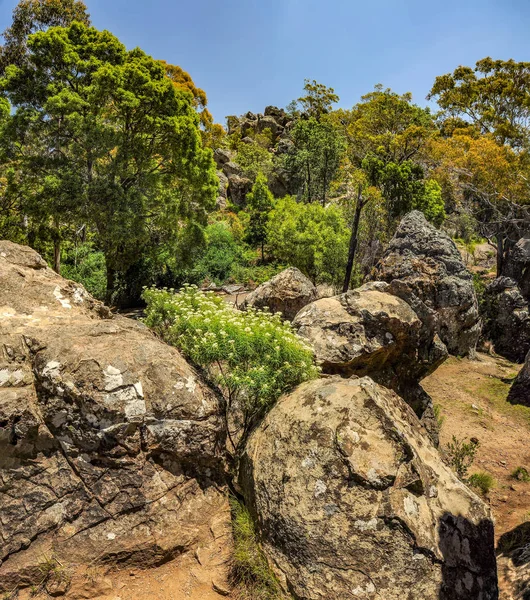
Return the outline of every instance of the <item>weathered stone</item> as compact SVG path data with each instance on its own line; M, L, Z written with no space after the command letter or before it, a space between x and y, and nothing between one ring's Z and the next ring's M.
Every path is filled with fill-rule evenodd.
M254 134L258 131L258 119L250 120L246 118L240 122L240 128L241 136L244 137Z
M515 280L524 298L530 302L530 237L523 237L515 244L506 261L506 263L503 267L503 275L506 275Z
M271 117L275 119L279 124L284 125L285 124L286 114L284 110L280 108L273 106L267 106L264 110L264 116Z
M278 123L276 119L271 116L261 116L258 122L257 129L261 134L268 128L271 132L273 141L280 136L284 129L283 126Z
M398 279L402 284L400 291L401 297L409 303L422 320L430 317L435 324L436 331L450 353L459 356L474 354L480 331L478 305L471 275L466 268L456 246L450 237L430 224L420 211L413 211L405 216L373 274L371 279L391 282Z
M231 161L231 155L230 151L222 148L217 148L214 153L214 159L218 167L218 168L222 168L225 164Z
M228 191L228 179L222 171L218 171L217 176L219 180L219 185L217 203L218 209L223 209L226 207Z
M247 194L252 190L252 181L246 177L235 174L228 176L228 196L233 203L237 206L245 206Z
M484 336L493 343L495 352L515 362L522 363L530 349L530 324L529 303L523 296L515 280L505 277L499 277L486 287L484 294L483 310L484 318Z
M307 306L299 312L292 325L313 347L317 361L325 373L341 375L345 377L368 375L379 383L395 390L412 406L437 441L436 425L430 397L419 387L419 381L434 371L447 357L447 351L432 327L427 328L408 303L395 295L388 293L393 287L383 282L373 282L342 295L319 300Z
M367 378L347 380L333 377L304 384L278 402L249 440L241 469L241 484L259 528L264 550L284 587L296 600L341 600L349 598L400 600L494 600L498 598L493 528L489 508L444 465L438 453L425 436L413 412L399 397Z
M224 164L223 165L222 170L223 168L223 172L228 178L232 175L244 176L243 175L244 173L242 168L239 164L232 161L231 161Z
M142 324L110 313L102 304L92 299L81 285L64 280L49 269L35 252L9 242L0 242L0 592L38 582L41 557L54 555L66 565L102 562L138 563L144 566L158 564L194 546L209 534L210 522L227 506L222 490L222 451L225 435L217 398L176 350L162 343Z
M508 401L513 404L528 406L530 407L530 351L529 351L522 369L513 383L508 395Z
M272 313L280 312L285 319L292 320L303 307L312 302L317 298L316 288L309 279L302 274L297 268L292 267L283 271L257 288L246 297L241 308L245 310L251 307L261 309L268 308Z

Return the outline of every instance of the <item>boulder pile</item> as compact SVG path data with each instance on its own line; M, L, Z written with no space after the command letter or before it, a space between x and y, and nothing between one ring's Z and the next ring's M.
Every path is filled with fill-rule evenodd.
M387 599L498 600L492 521L488 507L445 466L436 448L436 430L432 402L418 383L447 357L449 341L461 349L473 346L473 328L468 319L473 303L459 313L448 290L465 299L466 277L446 254L438 267L429 257L412 259L409 248L402 258L415 268L413 275L403 266L403 278L369 283L349 293L320 300L316 288L295 269L288 269L250 295L245 305L280 311L312 345L326 376L304 384L282 398L252 434L239 464L239 487L257 525L265 553L284 590L297 600ZM0 593L29 587L42 579L43 555L69 565L157 566L183 553L201 557L207 544L231 548L226 526L229 513L225 481L226 433L219 397L177 351L161 342L142 324L113 314L77 284L62 279L31 249L0 241ZM462 315L461 328L446 326L447 315ZM229 588L215 584L209 588L229 595ZM65 587L46 591L69 597ZM402 260L395 244L394 265ZM423 230L425 223L413 216Z

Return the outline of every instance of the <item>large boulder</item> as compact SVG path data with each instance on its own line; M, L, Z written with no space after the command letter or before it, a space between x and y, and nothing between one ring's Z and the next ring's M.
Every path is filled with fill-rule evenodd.
M437 451L425 436L413 412L399 397L367 378L346 380L338 376L304 384L278 402L249 440L241 469L241 485L258 526L264 549L284 588L297 600L343 600L351 598L399 600L494 600L498 598L493 525L488 507L444 465Z
M237 206L242 207L246 205L246 199L248 194L252 189L252 182L249 178L236 174L228 175L228 189L227 194L229 199Z
M484 336L493 343L496 352L514 362L522 363L530 349L530 323L529 304L523 295L516 281L507 277L499 277L485 288L483 305L484 323Z
M530 407L530 351L529 351L522 369L521 370L513 383L508 395L508 401L513 404L523 405Z
M513 247L506 260L502 270L504 274L515 280L523 295L526 300L530 300L530 237L526 236L518 240Z
M469 355L474 353L481 331L477 300L471 275L466 268L457 247L448 235L432 226L421 212L413 211L403 218L385 253L376 267L372 279L390 282L398 279L402 284L401 297L409 303L423 320L430 318L435 322L438 335L447 347L449 353L460 356Z
M82 286L55 275L36 252L9 242L0 243L0 592L41 582L43 556L55 557L65 566L115 562L147 566L159 564L211 538L211 524L227 511L222 476L222 458L225 434L217 398L176 350L160 342L143 324L115 315L88 295Z
M296 268L292 267L283 271L257 288L246 297L241 307L244 311L250 307L260 309L268 308L273 313L280 312L285 319L292 320L303 307L317 299L317 290L313 283Z
M379 383L396 391L411 405L435 440L437 439L437 429L431 400L419 385L420 381L434 371L448 356L446 348L437 335L434 327L424 323L409 304L396 295L395 285L390 285L384 282L370 282L360 288L335 297L321 299L307 306L299 312L292 324L300 335L308 341L314 350L317 362L326 374L339 374L344 377L368 375Z

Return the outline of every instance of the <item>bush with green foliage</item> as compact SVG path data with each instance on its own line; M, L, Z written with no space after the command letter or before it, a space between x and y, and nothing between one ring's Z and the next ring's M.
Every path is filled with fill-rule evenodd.
M512 478L526 483L530 482L530 473L525 467L519 466L510 474Z
M230 276L234 265L243 262L245 254L243 247L236 239L233 232L228 223L221 221L217 221L207 226L205 230L206 246L203 254L198 259L193 268L194 274L194 279L197 280L197 275L203 280L208 278L217 283L221 283L227 280Z
M494 487L496 482L492 475L488 473L484 472L478 472L473 474L468 478L467 483L472 487L478 489L481 493L485 495Z
M469 469L473 463L480 444L475 438L466 443L464 439L459 439L453 435L452 440L447 446L446 453L450 461L452 467L460 479L465 480Z
M92 243L88 242L77 246L73 246L69 248L63 261L62 270L62 276L67 279L80 283L86 288L88 292L98 299L103 300L105 296L106 288L106 270L104 254L96 249Z
M277 580L269 565L266 557L261 549L253 520L247 508L233 497L230 502L232 513L232 522L234 545L231 579L236 589L239 600L280 600L284 598Z
M343 282L348 254L350 232L342 212L337 206L331 205L325 207L315 203L307 204L297 202L294 198L288 196L275 202L269 217L267 244L271 255L280 262L298 268L315 283L321 282L339 284Z
M438 182L432 179L429 179L424 182L424 194L414 200L412 208L422 211L429 222L439 228L443 223L446 217L445 208L445 204L442 195L442 189Z
M314 366L312 352L292 330L290 323L282 320L279 314L250 310L242 313L211 292L203 293L194 286L187 286L178 293L168 290L145 289L143 297L147 305L145 322L166 341L181 350L187 359L204 371L209 381L217 385L225 398L225 417L231 442L236 454L240 451L248 435L257 422L270 408L282 393L289 391L302 382L317 376L319 370ZM234 408L241 415L235 431L229 431Z
M247 265L241 264L235 264L232 269L231 276L234 282L242 284L250 288L253 288L271 279L276 275L288 268L284 265L275 263L273 264L251 264Z

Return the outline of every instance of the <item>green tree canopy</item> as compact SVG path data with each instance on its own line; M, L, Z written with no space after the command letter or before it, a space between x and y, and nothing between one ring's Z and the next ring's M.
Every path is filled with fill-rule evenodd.
M4 44L0 51L0 68L3 73L9 64L21 65L26 61L28 52L27 44L29 35L55 26L66 27L77 21L90 25L90 18L85 4L80 0L21 0L13 11L12 25L3 32Z
M475 68L460 66L451 73L437 77L428 97L435 100L451 117L462 118L476 126L482 134L491 133L500 144L507 143L514 147L528 146L529 139L530 97L528 93L530 86L530 62L523 62L496 60L487 57L477 62Z
M384 89L379 84L373 92L363 96L361 101L350 110L338 110L333 115L332 119L342 127L348 142L348 153L352 164L359 166L368 155L374 155L386 162L399 163L419 157L427 141L437 131L430 111L412 103L412 96L408 93L400 95L389 89Z
M284 165L294 182L298 196L307 202L317 201L326 204L331 184L338 171L345 148L344 141L337 127L327 120L318 121L313 117L308 120L302 119L297 121L291 132L291 138L293 145L291 151L285 156Z
M339 101L339 96L336 94L334 89L323 84L319 83L315 80L306 79L304 87L305 95L299 98L297 102L308 116L320 119L324 114L328 114L331 110L333 105Z
M203 149L193 96L172 84L163 66L139 49L129 51L111 34L76 22L68 28L54 28L29 36L27 63L21 66L9 66L0 85L15 108L11 132L21 171L33 194L28 198L25 209L29 215L39 217L39 210L46 212L56 221L87 222L95 228L99 245L105 254L108 276L108 288L112 291L115 272L126 270L140 255L175 242L178 231L189 222L204 222L208 210L213 208L217 187L212 151Z

